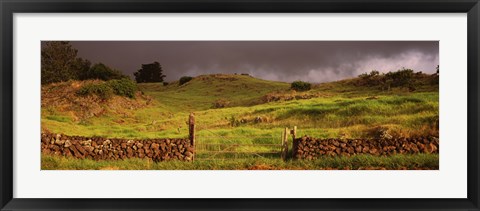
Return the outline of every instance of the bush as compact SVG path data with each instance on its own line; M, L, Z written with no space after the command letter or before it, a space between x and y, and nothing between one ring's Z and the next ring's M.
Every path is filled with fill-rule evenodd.
M119 71L111 68L101 63L99 63L94 65L87 71L83 72L79 75L81 80L96 79L104 80L105 81L117 79L121 79L128 78L128 76L124 75Z
M106 84L110 87L111 87L114 93L115 94L121 96L129 97L130 98L134 98L135 96L135 92L137 91L137 87L136 83L129 79L123 79L119 80L112 80L107 82Z
M135 93L137 89L136 83L129 79L122 79L120 80L111 80L107 82L96 84L86 84L81 87L77 92L77 94L82 96L91 95L97 95L103 99L107 99L111 98L114 94L116 95L123 96L131 98L135 98Z
M298 91L307 91L311 89L311 84L307 82L299 81L295 81L291 83L291 89Z
M392 88L393 87L410 87L414 81L414 71L410 69L402 69L395 72L389 72L386 74L385 75L386 81L391 81Z
M166 86L170 84L167 82L163 82L163 86Z
M103 99L107 99L111 97L114 93L114 90L109 86L105 83L100 83L102 84L86 84L81 87L77 92L78 95L86 96L87 95L96 95L102 98Z
M424 81L428 80L428 75L421 72L415 72L411 69L401 68L403 69L398 70L394 72L389 72L385 74L382 74L375 70L374 70L369 73L364 73L359 75L359 79L356 85L365 86L379 86L383 90L389 90L394 87L399 87L408 88L409 91L415 91L416 87L415 86Z
M230 105L230 101L229 101L225 99L220 99L216 100L213 104L213 108L224 108L229 106Z
M179 81L179 85L182 85L188 82L194 78L189 76L188 76L184 76L180 78Z
M383 75L380 74L379 71L373 70L369 73L364 73L358 76L361 80L361 85L372 86L376 86L381 84L382 83Z
M238 119L234 116L233 115L229 118L225 117L225 119L226 119L230 122L230 126L233 127L237 127L243 124L247 124L248 122L248 120L244 118ZM258 123L257 121L256 123Z

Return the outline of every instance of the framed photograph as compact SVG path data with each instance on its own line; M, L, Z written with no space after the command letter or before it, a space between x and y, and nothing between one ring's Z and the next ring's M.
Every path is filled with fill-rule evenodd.
M395 1L255 1L98 1L78 2L40 1L0 1L2 18L1 95L1 210L105 209L206 210L214 209L275 210L351 210L360 209L411 210L426 209L479 210L478 117L479 4L477 0L461 1L445 0L399 2Z

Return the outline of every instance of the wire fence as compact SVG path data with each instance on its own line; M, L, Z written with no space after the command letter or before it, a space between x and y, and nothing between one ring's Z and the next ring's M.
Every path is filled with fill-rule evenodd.
M276 139L274 134L268 135L261 135L257 136L251 135L222 135L208 129L203 128L198 128L196 138L195 148L196 152L196 159L205 160L211 160L234 159L261 157L264 158L280 158L284 146L281 141L281 137L279 135ZM201 135L203 134L209 134L207 135Z
M292 131L285 127L281 135L270 134L256 135L248 134L237 135L234 130L230 131L233 135L225 131L213 131L206 127L195 123L195 117L193 113L191 113L188 120L189 130L189 138L194 146L195 148L195 160L218 160L222 159L255 158L261 157L266 158L281 158L286 161L289 152L288 145L288 138L291 134L294 140L295 139L296 129L295 125Z

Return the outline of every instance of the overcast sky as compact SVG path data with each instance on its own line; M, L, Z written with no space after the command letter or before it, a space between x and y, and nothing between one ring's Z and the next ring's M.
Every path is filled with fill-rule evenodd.
M222 73L246 73L262 79L290 82L296 80L301 80L313 82L322 82L331 81L354 77L364 72L375 70L383 72L394 71L403 67L434 74L436 67L439 63L439 45L437 41L75 41L71 44L78 50L78 56L89 60L93 63L101 62L129 75L141 68L141 64L151 63L157 61L162 65L167 81L178 80L182 75L195 76L203 74Z

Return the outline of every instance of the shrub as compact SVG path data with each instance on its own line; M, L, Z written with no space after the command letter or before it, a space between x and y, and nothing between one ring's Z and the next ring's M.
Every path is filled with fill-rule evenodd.
M430 84L433 85L438 85L439 83L439 75L437 74L433 74L435 75L430 76Z
M83 72L79 75L81 80L96 79L104 80L105 81L117 79L121 79L128 78L128 76L124 75L119 71L111 68L102 63L99 63L94 65L87 71Z
M415 91L416 87L415 86L428 80L428 75L421 72L415 72L411 69L401 68L403 69L398 70L394 72L389 72L385 74L382 74L375 70L374 70L369 73L364 73L359 75L359 79L356 85L367 86L379 86L381 90L389 90L393 87L401 87L408 88L409 91Z
M229 101L225 99L220 99L216 100L213 104L213 108L224 108L229 106L230 105L230 101Z
M111 98L114 94L116 95L123 96L131 98L135 98L135 93L137 89L136 83L129 79L122 79L120 80L111 80L103 83L93 84L86 84L81 87L77 92L77 94L82 96L91 95L97 95L103 99L107 99Z
M372 86L376 86L381 84L382 83L383 75L380 74L379 71L373 70L369 73L364 73L358 76L361 80L361 85Z
M232 115L229 120L231 128L232 127L236 127L240 125L242 123Z
M167 82L163 82L163 86L166 86L170 84Z
M307 82L299 81L295 81L291 83L291 89L298 91L307 91L311 89L311 84Z
M102 98L103 99L107 99L111 97L114 93L114 90L109 86L105 83L100 83L102 84L86 84L81 87L77 92L78 95L86 96L87 95L96 95Z
M179 85L182 85L188 82L194 78L189 76L188 76L184 76L180 78L179 81Z
M137 91L137 87L136 83L129 79L128 79L124 78L126 79L115 80L111 80L105 83L110 87L111 87L114 93L115 94L121 96L129 97L130 98L134 98L135 96L135 92Z
M386 74L385 75L386 80L391 82L392 87L399 87L404 86L402 87L407 87L411 86L414 81L414 71L410 69L407 69L403 68L403 69L393 72L389 72Z

